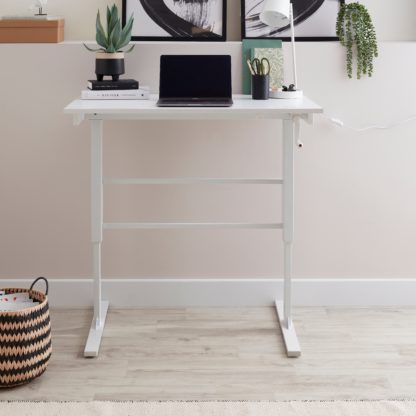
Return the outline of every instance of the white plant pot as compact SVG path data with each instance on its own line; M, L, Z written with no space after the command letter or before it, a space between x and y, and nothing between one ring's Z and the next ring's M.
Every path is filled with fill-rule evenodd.
M303 92L302 90L292 91L285 91L279 90L277 91L271 91L270 94L270 98L281 99L299 99L303 97Z

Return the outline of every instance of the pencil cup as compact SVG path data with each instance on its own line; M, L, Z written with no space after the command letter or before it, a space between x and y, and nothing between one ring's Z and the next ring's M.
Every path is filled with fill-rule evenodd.
M269 99L269 75L252 75L252 99L257 100L265 100Z

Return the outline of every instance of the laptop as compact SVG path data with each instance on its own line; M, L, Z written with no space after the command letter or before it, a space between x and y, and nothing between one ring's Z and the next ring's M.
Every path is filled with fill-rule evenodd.
M160 87L159 85L160 96L157 105L161 107L229 107L233 105L232 92L231 56L227 55L162 55L160 63Z

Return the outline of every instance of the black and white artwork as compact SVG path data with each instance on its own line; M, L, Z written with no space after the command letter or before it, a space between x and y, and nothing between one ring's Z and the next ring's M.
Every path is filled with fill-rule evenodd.
M132 13L134 17L134 22L132 36L132 40L179 40L202 41L226 41L226 0L123 0L123 23Z
M337 15L344 0L292 0L294 15L294 19L296 40L301 41L337 40L336 33L336 23ZM242 30L243 38L276 38L284 40L290 40L291 33L289 25L282 28L272 28L267 26L260 21L259 17L264 5L264 0L242 0Z

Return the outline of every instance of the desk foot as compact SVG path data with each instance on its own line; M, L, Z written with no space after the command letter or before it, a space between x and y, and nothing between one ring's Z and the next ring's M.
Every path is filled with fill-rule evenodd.
M94 319L92 323L84 352L84 357L90 358L97 357L99 350L104 329L107 313L109 306L109 301L101 301L101 308L102 318L99 326L97 326Z
M284 318L284 306L282 301L276 301L275 304L278 318L287 352L287 356L291 358L295 358L301 356L301 351L300 346L293 323L290 324L288 328Z

